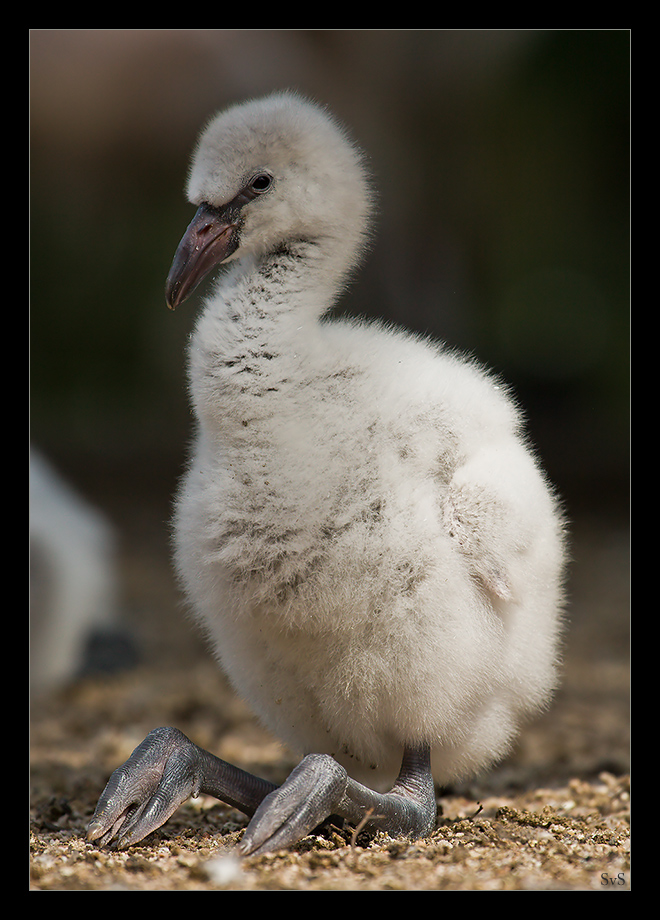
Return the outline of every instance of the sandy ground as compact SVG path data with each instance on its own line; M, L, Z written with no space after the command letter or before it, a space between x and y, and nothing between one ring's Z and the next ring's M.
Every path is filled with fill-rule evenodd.
M107 778L153 726L175 724L201 745L246 768L281 782L296 759L255 723L247 707L235 699L181 613L170 575L164 538L152 536L160 517L132 515L122 559L127 611L143 654L138 667L111 677L88 678L31 703L30 890L164 891L195 890L413 891L436 890L630 890L629 841L629 780L628 535L625 525L585 518L574 527L570 622L566 642L564 682L551 709L526 729L513 755L495 771L462 787L438 792L440 811L436 832L427 840L413 843L381 837L369 839L330 827L323 836L307 837L294 850L239 862L232 854L247 819L206 796L185 804L162 829L123 853L86 843L84 829Z

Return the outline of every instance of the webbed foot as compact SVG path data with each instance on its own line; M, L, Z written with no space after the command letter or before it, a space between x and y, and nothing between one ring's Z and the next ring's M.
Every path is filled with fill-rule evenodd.
M133 752L127 761L113 772L100 798L93 816L87 827L87 840L121 849L138 842L167 821L183 802L200 792L199 749L179 730L172 728L160 728L152 731Z

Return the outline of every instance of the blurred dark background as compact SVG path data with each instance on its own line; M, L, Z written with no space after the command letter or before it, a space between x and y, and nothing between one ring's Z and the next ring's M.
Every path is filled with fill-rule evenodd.
M380 196L378 231L366 262L344 302L345 309L403 324L471 353L503 375L525 406L532 439L574 522L614 521L619 536L626 529L629 485L629 32L625 30L32 30L30 36L31 156L30 403L31 440L117 527L125 559L125 590L135 603L156 609L165 588L169 507L185 458L191 422L186 396L185 347L195 316L194 301L172 314L165 306L163 288L173 254L193 211L183 192L190 152L200 128L214 111L229 103L282 88L295 88L327 105L367 151ZM130 567L140 553L159 561L148 585Z

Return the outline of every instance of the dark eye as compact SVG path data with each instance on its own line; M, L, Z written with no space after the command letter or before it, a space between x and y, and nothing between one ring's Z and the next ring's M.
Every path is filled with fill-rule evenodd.
M250 180L249 187L254 194L262 194L270 188L273 180L271 175L267 173L259 173Z
M264 171L255 174L252 178L247 181L243 188L229 206L240 211L241 208L269 190L273 183L273 176L269 173Z

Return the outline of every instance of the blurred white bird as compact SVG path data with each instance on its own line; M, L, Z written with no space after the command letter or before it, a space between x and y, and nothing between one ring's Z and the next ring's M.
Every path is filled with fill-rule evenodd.
M206 299L189 351L190 392L198 424L192 459L180 490L175 517L176 563L183 587L225 673L262 720L289 745L306 756L281 788L244 773L197 747L174 728L155 729L110 779L88 829L89 838L127 847L161 825L189 795L207 791L253 816L240 845L243 853L260 853L290 845L332 814L398 835L423 836L434 828L436 810L434 779L441 785L481 770L505 755L522 721L546 704L555 686L563 572L563 526L556 502L521 433L521 417L503 385L474 364L418 337L375 324L326 318L363 251L373 199L360 153L326 111L293 94L282 93L231 108L213 119L200 138L189 178L189 200L199 207L177 251L167 285L168 304L177 307L218 263L231 262ZM393 782L390 792L373 791Z
M135 650L132 638L121 622L119 611L119 579L116 554L117 536L108 518L70 485L37 448L31 447L29 462L30 514L30 682L32 692L39 693L55 689L85 674L117 670L135 663Z

